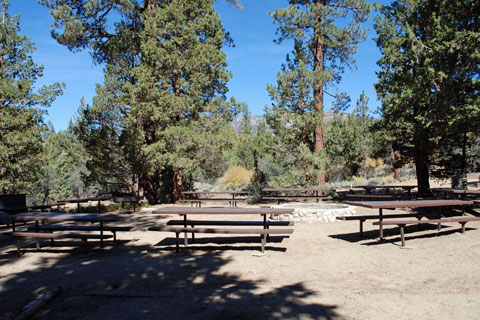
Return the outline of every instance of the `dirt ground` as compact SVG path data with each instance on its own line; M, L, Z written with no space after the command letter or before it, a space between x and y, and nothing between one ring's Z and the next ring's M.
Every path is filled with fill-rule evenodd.
M16 319L21 313L23 308L46 292L61 286L61 292L37 313L35 319L281 319L480 319L480 223L467 223L467 231L461 235L458 224L446 224L439 233L435 226L418 231L417 227L406 228L407 249L401 249L397 228L387 228L385 242L377 241L378 230L367 221L364 226L365 232L364 240L359 238L357 222L340 221L331 223L296 223L291 237L276 237L268 244L265 256L259 256L260 246L257 238L247 237L224 238L220 235L198 235L196 243L176 254L174 233L137 231L118 233L119 244L109 243L102 249L93 242L87 254L77 240L58 240L55 247L51 247L48 240L41 241L42 250L36 252L34 242L25 242L25 254L16 258L16 247L10 237L0 236L0 319ZM123 224L132 224L143 228L164 223L175 216L154 215L144 208ZM358 214L377 214L376 210L357 208Z

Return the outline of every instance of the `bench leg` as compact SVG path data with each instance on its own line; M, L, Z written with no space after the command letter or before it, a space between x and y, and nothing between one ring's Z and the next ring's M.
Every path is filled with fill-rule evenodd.
M179 253L179 232L176 232L176 253Z
M102 249L103 247L103 236L104 232L103 227L103 223L104 222L100 221L100 236L101 234L100 242Z
M192 237L192 243L195 243L195 234L193 231L191 235ZM193 228L196 226L193 224L190 226Z
M261 253L263 254L265 250L266 240L266 236L267 236L265 233L263 236L262 234L261 241Z
M383 239L383 223L382 225L383 217L383 212L382 208L379 208L379 222L380 220L379 229L379 240L382 241Z
M112 231L114 243L115 242L117 241L116 235L116 231Z
M84 247L85 253L88 253L88 238L83 238L82 240Z
M17 238L17 255L18 257L21 256L21 239L19 238Z
M360 238L363 238L363 224L365 220L360 219L359 221L360 225Z
M404 229L405 225L399 225L401 238L402 248L405 248L405 238Z
M461 233L464 233L465 232L465 228L466 222L460 222L461 226Z

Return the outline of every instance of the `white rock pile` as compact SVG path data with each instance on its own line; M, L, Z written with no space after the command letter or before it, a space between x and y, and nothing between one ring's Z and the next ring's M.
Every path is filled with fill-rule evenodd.
M307 222L335 222L337 216L352 215L356 215L356 207L344 204L326 204L318 203L320 204L302 203L290 203L288 204L276 205L272 208L281 208L294 209L293 214L286 214L270 215L270 221L284 221Z

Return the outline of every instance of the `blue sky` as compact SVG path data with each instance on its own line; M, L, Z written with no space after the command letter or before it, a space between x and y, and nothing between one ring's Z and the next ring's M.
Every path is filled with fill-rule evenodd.
M263 115L265 105L272 105L266 89L267 83L276 84L276 75L287 54L293 48L287 43L279 45L273 43L277 27L267 13L288 6L288 0L242 0L243 10L234 9L229 3L218 0L216 6L225 27L235 42L235 47L225 49L230 70L233 72L233 77L229 83L229 94L238 100L247 103L252 115ZM73 53L53 40L50 35L50 26L53 22L48 9L38 4L36 0L11 0L9 15L21 14L20 33L31 38L37 48L33 56L35 62L44 66L44 77L37 82L39 85L48 84L58 81L67 84L63 96L59 97L48 110L47 120L52 122L56 130L66 129L70 120L77 110L82 97L90 104L95 93L95 84L103 82L103 66L94 65L88 52L84 51ZM372 84L376 81L375 71L379 70L376 64L380 54L372 38L375 37L371 19L365 26L370 29L369 39L361 43L356 58L359 68L352 73L347 69L337 89L341 92L346 92L351 98L353 106L363 90L370 99L370 109L375 110L379 104ZM327 110L331 107L331 99L326 97L325 106Z

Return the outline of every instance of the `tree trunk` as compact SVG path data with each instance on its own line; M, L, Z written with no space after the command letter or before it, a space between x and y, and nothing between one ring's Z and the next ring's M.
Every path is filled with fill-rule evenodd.
M173 182L172 197L173 203L174 203L181 199L182 195L183 190L184 192L183 185L183 177L181 171L175 171L173 175Z
M420 194L430 194L429 173L429 169L427 156L425 150L417 149L414 153L414 157L416 169L418 192Z
M324 144L324 139L323 116L324 112L323 97L323 74L322 72L324 67L323 60L323 42L322 17L317 15L316 20L316 24L314 30L314 64L313 68L314 78L314 108L317 115L319 115L319 121L315 126L314 137L315 141L314 146L314 153L319 157L323 156ZM324 186L326 183L326 168L323 163L320 168L320 172L317 178L319 186ZM323 5L320 0L315 0L315 5L319 6Z
M399 165L401 156L399 151L394 149L392 152L392 156L394 171L394 178L395 180L400 181L400 169Z
M155 9L157 4L155 0L144 0L144 10L153 10Z

